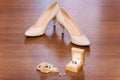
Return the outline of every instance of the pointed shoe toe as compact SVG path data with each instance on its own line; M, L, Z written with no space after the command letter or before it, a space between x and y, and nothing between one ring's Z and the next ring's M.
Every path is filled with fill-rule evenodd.
M25 32L25 36L32 37L40 36L44 34L44 29L43 31L41 27L35 28L33 26L31 27Z
M80 36L72 36L71 40L73 44L79 45L82 46L89 46L90 44L90 40L89 42L88 38L84 35Z

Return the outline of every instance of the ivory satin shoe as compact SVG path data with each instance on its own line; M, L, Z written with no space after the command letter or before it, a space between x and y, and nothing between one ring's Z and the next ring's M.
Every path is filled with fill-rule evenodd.
M40 36L44 34L47 27L51 20L53 20L53 22L55 22L55 18L58 11L58 6L57 1L56 1L52 3L41 15L34 25L31 27L25 32L25 36L33 37L38 36Z
M88 39L79 29L77 25L71 17L66 11L67 10L62 9L64 8L59 8L59 10L56 17L58 21L63 28L64 29L65 28L68 32L70 36L71 40L72 43L77 45L84 46L89 46L90 44L89 40ZM61 30L63 31L65 30ZM61 32L63 33L65 32Z

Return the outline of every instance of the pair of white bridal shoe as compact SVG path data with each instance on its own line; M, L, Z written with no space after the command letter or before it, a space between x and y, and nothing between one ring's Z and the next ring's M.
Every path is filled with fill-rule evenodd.
M70 36L71 40L72 43L77 45L84 46L89 46L90 44L89 40L88 39L79 29L76 23L75 22L67 12L65 9L59 7L57 2L58 1L54 2L42 13L40 17L33 26L28 29L25 33L25 36L33 37L38 36L40 36L44 34L48 25L52 19L54 21L54 25L56 20L57 20L63 29L65 28L68 32Z

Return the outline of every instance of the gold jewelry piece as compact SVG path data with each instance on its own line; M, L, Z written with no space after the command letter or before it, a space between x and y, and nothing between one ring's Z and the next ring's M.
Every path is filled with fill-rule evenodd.
M59 69L55 67L51 64L47 62L43 62L41 63L37 66L37 70L38 70L44 73L57 72L59 72Z

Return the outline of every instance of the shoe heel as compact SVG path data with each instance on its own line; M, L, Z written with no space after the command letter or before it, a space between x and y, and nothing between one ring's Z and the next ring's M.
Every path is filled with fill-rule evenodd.
M53 26L56 26L56 18L53 18Z
M64 33L64 26L60 24L61 29L62 33L63 36Z

